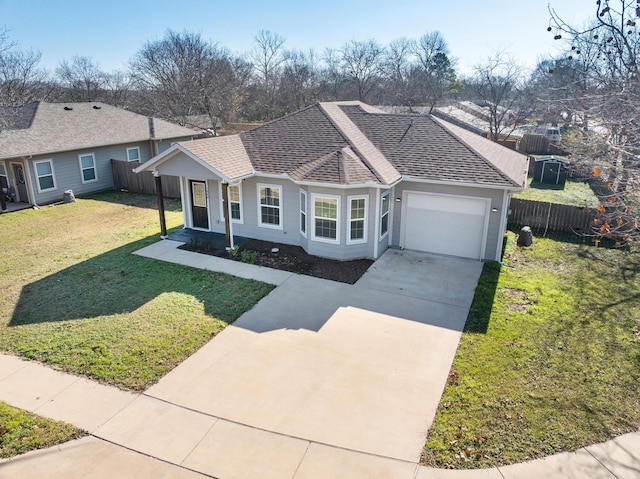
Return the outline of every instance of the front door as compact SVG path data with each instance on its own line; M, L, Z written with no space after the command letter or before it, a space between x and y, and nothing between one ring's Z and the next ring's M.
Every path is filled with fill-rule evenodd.
M209 229L209 225L206 190L206 183L201 181L190 181L192 217L193 227L196 228Z
M20 164L14 164L13 167L14 174L17 187L17 196L14 200L21 202L28 202L28 197L25 176L23 166Z

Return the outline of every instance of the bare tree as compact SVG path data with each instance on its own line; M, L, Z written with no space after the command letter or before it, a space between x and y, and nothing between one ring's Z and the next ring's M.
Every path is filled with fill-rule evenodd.
M63 99L70 101L94 101L99 99L107 82L108 74L100 70L98 66L90 57L78 56L74 56L71 61L63 60L56 69L56 73L59 83L64 89Z
M640 73L639 69L640 31L637 24L640 20L640 4L634 0L600 0L594 7L594 19L585 27L576 27L567 23L550 8L551 21L548 30L556 40L567 41L566 54L562 66L574 70L575 75L583 80L582 88L562 98L564 104L571 102L579 105L580 109L575 115L579 120L564 138L565 147L572 151L576 167L585 172L599 185L603 203L599 208L600 215L594 223L592 233L598 242L601 238L612 238L619 246L637 244L640 239L640 125L637 120L640 116Z
M38 67L42 55L38 52L17 50L10 48L0 53L0 106L19 106L32 101L46 99L50 91L50 87L46 71Z
M325 100L336 100L341 99L340 96L341 90L344 83L346 81L341 68L340 61L340 53L337 49L326 48L322 56L322 62L323 66L320 70L320 88Z
M188 116L206 114L215 133L219 120L226 120L230 114L235 91L239 86L241 78L236 69L237 64L228 51L206 41L198 34L186 32L178 33L169 30L162 40L147 43L137 54L131 64L132 77L150 108L150 113L157 113L181 124L186 124Z
M278 98L281 112L284 113L300 109L315 101L319 93L318 80L318 68L315 54L312 50L307 53L296 51L287 51L285 54L285 61L278 90Z
M430 111L449 94L455 94L462 89L462 84L457 79L454 68L455 62L450 56L450 52L447 44L439 31L425 33L415 44L415 54L417 61L411 71L411 83L414 96L418 98L421 104L429 105Z
M276 97L277 89L280 83L283 67L286 60L284 48L285 38L276 33L266 30L262 30L255 36L255 45L249 56L255 72L255 90L258 96L254 100L259 103L258 110L262 113L264 118L271 119L277 117L276 108Z
M523 70L515 61L503 52L498 52L484 63L474 65L474 74L468 85L475 96L488 111L489 131L492 141L498 141L506 133L513 129L516 119L512 116L515 112L511 109L516 105L521 85Z
M368 40L366 41L351 41L345 44L340 50L341 58L341 65L344 77L346 81L350 82L355 86L358 100L365 102L372 91L379 83L383 72L383 64L385 52L384 48L374 40Z
M390 42L386 50L386 56L383 64L384 68L386 82L385 87L386 95L384 100L390 104L412 107L416 105L417 101L411 87L411 73L414 66L415 48L415 41L403 38Z

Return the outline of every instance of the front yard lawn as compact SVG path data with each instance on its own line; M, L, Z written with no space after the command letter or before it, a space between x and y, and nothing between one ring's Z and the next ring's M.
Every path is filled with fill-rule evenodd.
M113 192L98 195L70 204L0 215L0 228L3 240L3 258L0 264L0 350L45 363L63 370L83 375L128 390L141 391L153 384L271 291L271 285L140 257L130 253L159 240L155 197ZM178 201L167 201L167 222L169 228L179 226L182 220Z
M498 263L486 263L434 424L429 433L423 456L423 464L444 468L479 468L520 462L578 448L603 441L640 428L640 256L632 253L535 237L533 247L520 249L514 246L514 235L510 232L502 268Z
M75 439L85 435L83 431L71 425L38 416L10 406L0 401L0 458L6 458L21 454L36 449L42 449Z

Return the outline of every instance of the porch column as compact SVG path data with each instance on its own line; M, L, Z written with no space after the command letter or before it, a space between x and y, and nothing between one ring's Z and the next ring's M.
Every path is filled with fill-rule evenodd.
M227 251L233 247L232 245L230 223L230 211L229 204L228 183L222 183L223 210L225 213L224 217L225 227L225 244Z
M154 170L153 175L155 179L155 183L157 199L159 216L161 232L161 239L166 239L168 235L167 234L164 203L163 198L162 182L160 173Z

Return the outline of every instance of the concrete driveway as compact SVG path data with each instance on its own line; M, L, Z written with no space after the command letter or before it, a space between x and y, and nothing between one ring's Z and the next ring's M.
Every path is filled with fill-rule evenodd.
M146 396L242 425L291 438L417 463L442 392L482 267L481 262L390 250L354 286L302 276L292 276L232 325L147 391Z

